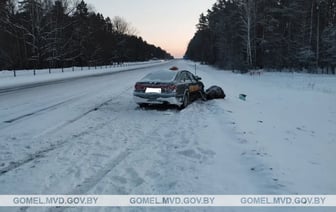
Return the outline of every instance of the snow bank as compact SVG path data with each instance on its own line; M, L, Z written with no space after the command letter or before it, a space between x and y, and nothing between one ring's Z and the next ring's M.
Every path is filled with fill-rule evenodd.
M237 142L241 142L245 149L241 153L246 160L244 161L251 167L251 174L260 177L264 175L270 175L275 182L284 187L285 191L294 194L335 194L336 188L334 181L336 177L336 168L334 164L335 159L336 141L336 77L332 75L325 75L290 73L265 73L260 76L255 76L236 74L229 71L220 71L207 66L198 65L199 75L203 77L206 85L216 84L222 86L227 95L227 101L217 104L230 115L228 121L232 126L237 138ZM247 95L246 101L242 101L237 97L242 93ZM275 193L283 194L281 189Z
M75 67L60 69L51 69L49 74L49 69L40 69L35 71L36 75L34 75L34 70L20 70L16 71L16 77L14 77L14 71L0 71L0 89L21 86L30 84L41 83L64 80L83 77L88 76L100 75L104 74L115 73L132 69L150 67L154 65L160 65L166 61L156 60L158 61L135 62L131 63L125 63L121 65L102 66L96 67Z

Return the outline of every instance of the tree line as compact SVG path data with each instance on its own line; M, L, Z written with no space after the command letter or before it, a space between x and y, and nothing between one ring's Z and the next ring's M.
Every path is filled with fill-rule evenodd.
M91 11L84 0L72 4L69 0L0 0L0 70L7 69L44 68L48 67L53 68L75 66L94 66L110 64L114 62L139 61L143 61L155 58L160 59L171 59L171 55L159 47L149 44L140 37L136 36L134 28L122 18L118 17L111 18L107 17L105 18L102 14Z
M244 71L255 68L284 69L290 69L305 70L309 72L315 72L321 69L325 73L331 73L335 74L336 62L336 0L217 0L213 7L207 11L207 14L201 14L197 26L197 31L188 46L185 57L196 61L200 61L211 64L230 69L236 69Z

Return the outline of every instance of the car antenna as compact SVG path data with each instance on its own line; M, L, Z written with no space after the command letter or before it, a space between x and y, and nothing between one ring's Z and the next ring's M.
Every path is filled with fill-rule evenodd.
M195 75L197 75L197 64L195 62Z

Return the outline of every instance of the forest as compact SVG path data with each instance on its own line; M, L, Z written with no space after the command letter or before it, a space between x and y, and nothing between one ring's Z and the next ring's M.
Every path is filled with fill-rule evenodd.
M54 68L76 66L94 66L133 61L143 61L151 59L172 59L171 55L159 47L149 44L140 37L136 36L135 30L127 21L122 18L117 16L113 18L107 17L105 18L102 14L92 11L84 0L73 3L68 0L0 0L0 70L9 69Z
M197 31L188 46L185 57L192 60L228 69L239 70L244 72L251 69L288 70L305 71L311 73L324 73L335 74L336 62L336 0L218 0L206 14L201 14L197 26Z

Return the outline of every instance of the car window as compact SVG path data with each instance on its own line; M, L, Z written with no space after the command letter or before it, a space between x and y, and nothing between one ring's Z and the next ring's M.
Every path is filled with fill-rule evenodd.
M182 82L186 81L185 80L185 73L184 72L180 72L177 78L177 81Z
M190 81L196 82L197 81L196 78L192 73L188 72L187 71L188 77L192 80Z
M175 79L177 82L181 82L182 80L182 74L180 73L178 74L177 75Z
M141 81L153 81L158 82L156 81L163 82L169 82L174 80L176 75L176 73L167 71L156 71L158 72L153 72L145 76Z
M184 74L184 80L187 82L191 82L192 80L189 75L188 72L183 72Z
M185 74L186 73L182 72L180 74L180 81L183 82L185 81Z
M181 72L180 76L181 80L181 81L185 81L185 72Z

